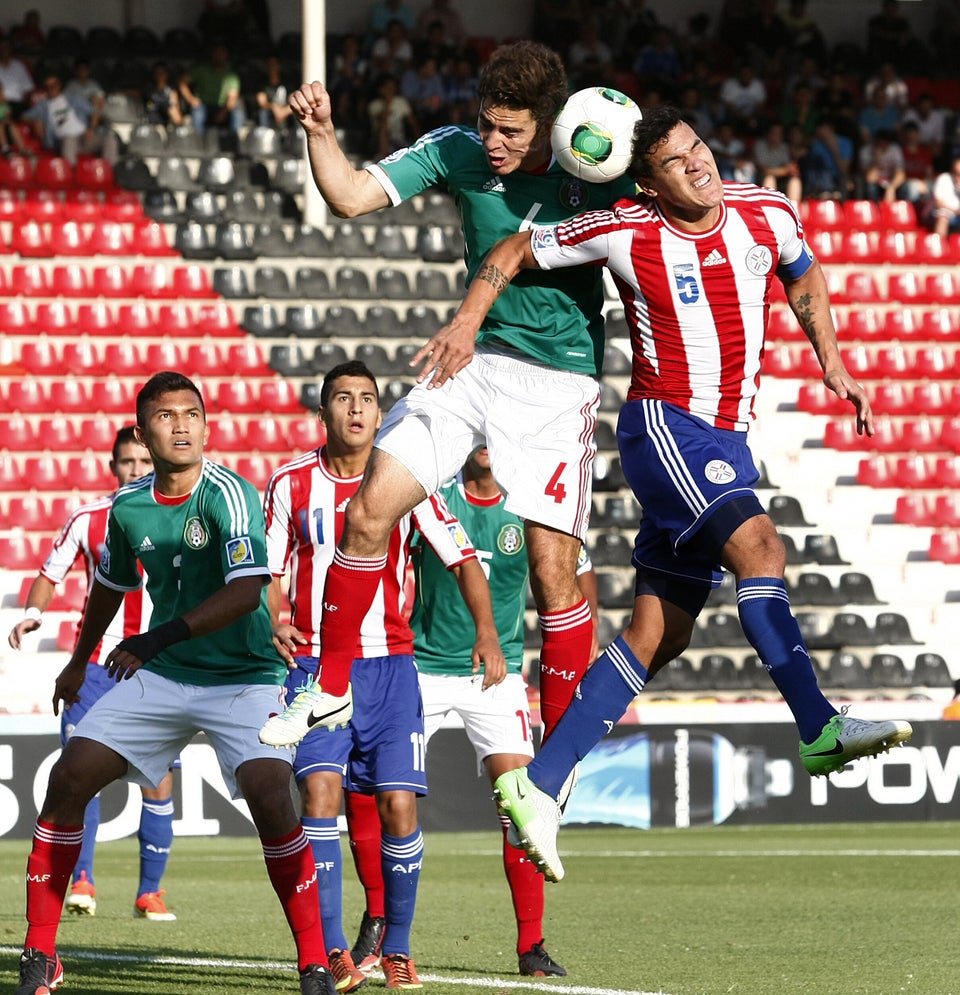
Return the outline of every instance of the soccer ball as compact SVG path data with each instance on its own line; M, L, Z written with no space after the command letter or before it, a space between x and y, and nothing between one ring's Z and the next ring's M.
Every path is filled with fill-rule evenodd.
M561 166L569 173L591 183L605 182L622 176L630 163L634 126L641 118L640 108L631 98L618 90L606 87L589 87L575 92L569 97L558 114L552 130L551 141L553 152Z

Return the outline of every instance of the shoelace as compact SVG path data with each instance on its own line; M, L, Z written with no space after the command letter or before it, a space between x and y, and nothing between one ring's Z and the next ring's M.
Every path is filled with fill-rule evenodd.
M394 980L399 983L414 983L414 979L411 971L410 960L400 955L392 955L383 959L391 965L391 971L394 975Z
M297 716L304 711L312 711L314 702L313 697L320 689L318 682L310 678L306 684L296 689L297 693L292 701L279 716L290 719Z

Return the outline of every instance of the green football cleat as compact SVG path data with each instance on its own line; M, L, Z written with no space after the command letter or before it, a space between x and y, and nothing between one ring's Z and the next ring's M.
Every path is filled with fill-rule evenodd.
M799 751L801 760L808 773L812 776L826 775L839 770L852 761L865 756L874 756L886 751L895 745L909 741L912 735L912 726L904 721L872 722L848 717L846 705L840 714L834 716L826 723L820 736L811 744L801 742Z
M556 799L552 798L533 784L524 766L499 776L494 785L494 792L500 812L510 818L516 828L519 842L538 870L542 872L547 880L558 883L564 875L564 870L558 854L556 842L561 816L561 809Z

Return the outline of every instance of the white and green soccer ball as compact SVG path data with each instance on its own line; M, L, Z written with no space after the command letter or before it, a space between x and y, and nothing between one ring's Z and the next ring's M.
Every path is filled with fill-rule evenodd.
M630 97L616 89L596 86L579 90L570 95L558 114L552 129L551 140L553 152L561 166L568 172L585 181L595 183L605 182L622 176L630 163L634 126L641 118L640 108Z

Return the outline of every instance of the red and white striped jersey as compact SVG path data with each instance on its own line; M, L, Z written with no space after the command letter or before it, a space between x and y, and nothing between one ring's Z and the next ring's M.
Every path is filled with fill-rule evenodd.
M725 182L719 220L711 230L699 233L683 232L664 220L654 199L621 200L611 210L586 213L554 227L534 229L531 245L538 264L545 269L588 263L607 265L621 298L632 340L633 364L628 400L653 397L689 411L715 427L745 431L753 417L753 401L758 387L772 280L777 276L800 277L814 260L805 244L801 222L789 199L777 192L749 184Z
M341 478L333 474L325 461L322 448L305 453L279 468L268 481L264 501L268 562L272 575L281 577L290 569L291 622L310 643L303 648L304 655L319 656L319 636L325 578L341 535L347 504L358 488L362 477ZM408 622L411 606L406 578L410 559L410 541L413 530L418 528L449 569L475 556L471 541L439 495L433 495L403 517L391 534L387 565L373 603L362 624L356 657L361 658L413 653L413 636Z
M89 596L95 573L104 549L107 531L107 523L113 496L109 495L95 500L78 508L65 523L40 571L46 579L58 585L63 581L74 564L82 557L87 581L87 596ZM115 646L124 638L148 631L152 605L144 587L126 593L120 608L91 657L92 663L101 663ZM82 622L82 614L77 623L77 636Z

